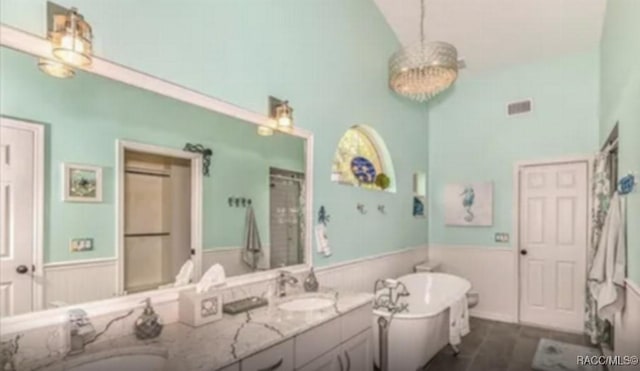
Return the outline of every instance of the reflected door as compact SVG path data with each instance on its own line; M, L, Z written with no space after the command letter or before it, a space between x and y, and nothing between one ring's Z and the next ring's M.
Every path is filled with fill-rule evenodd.
M583 326L586 279L587 227L587 162L524 167L520 174L520 320L527 323L582 332Z
M270 267L275 268L288 266L302 263L303 257L301 227L301 212L302 174L278 169L271 169L270 180Z
M35 192L34 186L35 132L29 129L30 125L22 128L20 124L12 120L0 119L0 303L0 316L4 317L29 312L32 308L32 271L34 244L35 220L34 206Z

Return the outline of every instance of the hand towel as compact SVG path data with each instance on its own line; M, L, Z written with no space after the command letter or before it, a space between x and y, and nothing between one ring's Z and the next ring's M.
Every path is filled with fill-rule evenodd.
M258 263L263 254L259 233L255 218L253 207L250 204L247 208L245 220L244 240L242 256L243 261L253 270L257 270Z
M615 314L624 308L624 291L626 272L626 250L624 201L616 192L611 199L609 209L606 216L602 232L597 247L592 267L589 273L589 284L590 292L597 302L598 316L613 323Z
M468 306L466 294L452 304L450 308L449 315L450 328L449 329L449 341L451 345L455 346L461 343L461 338L470 332L469 321Z

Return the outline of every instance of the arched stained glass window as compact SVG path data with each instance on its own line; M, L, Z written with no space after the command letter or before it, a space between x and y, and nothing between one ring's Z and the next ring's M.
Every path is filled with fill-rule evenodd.
M377 190L394 191L393 180L393 171L387 150L380 138L371 128L364 126L352 126L341 138L334 156L332 168L332 180L338 183Z

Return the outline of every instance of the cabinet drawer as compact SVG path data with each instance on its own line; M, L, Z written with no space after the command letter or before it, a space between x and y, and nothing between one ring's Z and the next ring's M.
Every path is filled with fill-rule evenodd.
M292 371L294 368L294 340L291 339L284 342L246 358L241 361L241 367L242 371Z
M358 334L366 330L371 328L373 315L371 304L368 304L352 311L346 314L341 317L342 326L341 331L341 341L345 341Z
M240 371L240 363L238 362L235 363L218 370L219 371Z
M341 317L339 317L299 335L295 339L295 358L296 368L300 367L337 346L341 343Z

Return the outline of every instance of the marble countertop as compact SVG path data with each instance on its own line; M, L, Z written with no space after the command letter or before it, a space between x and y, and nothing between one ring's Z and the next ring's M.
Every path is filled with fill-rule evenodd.
M154 354L168 357L169 369L175 369L196 371L205 370L210 371L220 369L341 315L371 302L374 296L366 293L337 292L328 290L321 294L337 297L335 305L326 309L309 312L289 312L278 309L276 303L235 315L225 315L222 319L216 322L194 328L178 322L166 325L158 338L147 341L139 341L132 335L113 338L88 345L84 353L76 356L60 357L51 357L39 360L37 364L33 364L27 369L53 371L64 370L80 364L115 355Z

